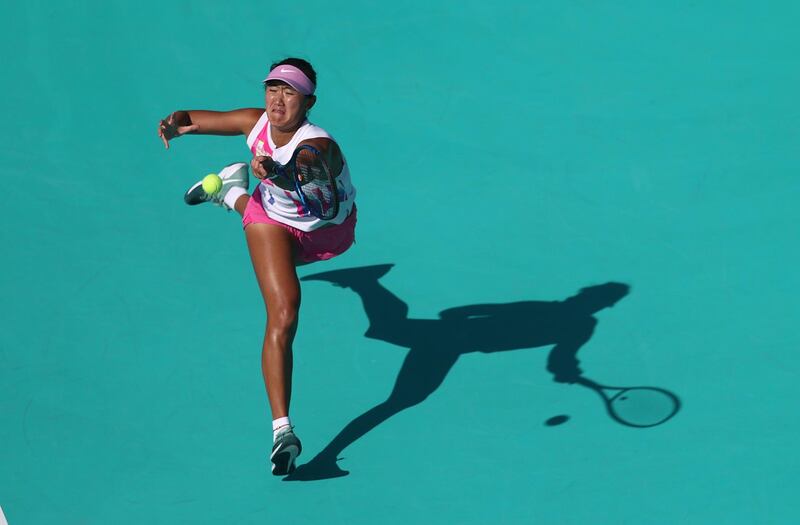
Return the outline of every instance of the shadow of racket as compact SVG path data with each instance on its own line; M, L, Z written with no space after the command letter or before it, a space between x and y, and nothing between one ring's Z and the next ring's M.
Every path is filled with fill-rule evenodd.
M578 377L575 382L596 392L603 400L612 419L623 425L638 428L646 428L663 424L677 414L681 406L679 397L667 390L655 387L617 387L605 386L583 377Z

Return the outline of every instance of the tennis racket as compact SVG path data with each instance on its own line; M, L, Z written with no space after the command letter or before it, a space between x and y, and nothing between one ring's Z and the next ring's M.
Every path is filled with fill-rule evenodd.
M308 145L301 145L295 149L291 159L285 165L275 164L271 166L269 179L281 177L293 184L303 206L313 215L322 220L330 220L337 216L339 211L339 199L336 182L321 152L312 146Z
M616 421L627 426L641 428L657 426L672 418L680 409L681 404L679 398L671 392L657 387L616 387L604 386L580 376L575 382L596 391L604 401L609 415Z

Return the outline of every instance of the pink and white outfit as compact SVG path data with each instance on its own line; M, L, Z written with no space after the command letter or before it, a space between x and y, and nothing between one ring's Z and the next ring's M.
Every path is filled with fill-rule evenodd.
M328 259L345 251L354 241L354 232L356 220L356 212L354 200L356 192L352 184L347 162L343 159L343 169L336 179L340 203L339 213L333 219L325 221L317 218L304 208L296 191L280 188L269 180L262 180L254 191L243 216L243 227L256 222L277 224L288 230L297 240L299 245L298 258L305 263ZM306 120L296 132L288 144L277 148L272 140L267 113L265 111L247 137L247 143L253 155L268 156L280 164L286 164L291 158L297 146L305 140L316 138L333 139L326 131Z

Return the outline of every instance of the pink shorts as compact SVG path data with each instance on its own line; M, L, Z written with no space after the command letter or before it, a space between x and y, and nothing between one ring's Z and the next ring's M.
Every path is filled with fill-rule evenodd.
M334 257L346 251L355 241L355 230L357 210L354 203L349 216L342 224L328 226L308 232L303 231L288 225L279 222L269 217L262 206L261 193L257 187L249 201L245 210L242 221L244 228L253 223L260 223L275 224L287 230L297 240L297 259L304 263L326 260Z

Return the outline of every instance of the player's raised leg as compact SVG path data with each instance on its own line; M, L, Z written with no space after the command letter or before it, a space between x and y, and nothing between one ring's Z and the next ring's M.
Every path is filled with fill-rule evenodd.
M228 209L234 209L242 215L250 196L247 192L249 184L249 176L248 165L242 162L237 162L224 167L218 174L222 183L220 190L212 194L207 193L203 187L202 179L191 186L184 195L185 202L190 205L195 205L209 202Z
M292 381L292 344L297 328L300 303L300 288L295 267L295 239L285 228L271 224L258 223L248 225L245 230L248 246L259 286L266 306L267 320L262 351L262 370L273 418L274 444L271 459L273 463L273 474L280 475L289 474L294 468L294 460L301 450L300 442L293 433L289 416Z

